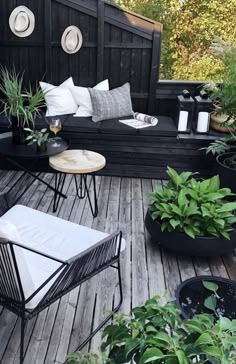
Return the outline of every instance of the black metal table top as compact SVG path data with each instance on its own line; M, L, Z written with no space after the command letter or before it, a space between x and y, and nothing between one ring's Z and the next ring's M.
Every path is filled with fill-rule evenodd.
M3 133L1 136L0 143L0 154L7 157L20 158L30 159L47 158L51 156L55 155L64 151L67 149L69 145L67 141L63 139L56 141L61 145L57 147L52 147L53 141L48 142L47 146L47 150L44 152L37 151L35 143L34 145L17 145L12 143L12 137L8 135L10 134L6 132L6 136L5 138Z

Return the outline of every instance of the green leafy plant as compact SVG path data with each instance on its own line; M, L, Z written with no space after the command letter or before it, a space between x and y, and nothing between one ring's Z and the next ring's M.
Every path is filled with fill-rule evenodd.
M217 140L211 143L210 144L209 146L204 148L200 148L200 150L206 150L206 154L212 154L213 156L221 154L231 150L232 148L231 142L235 139L229 138L224 138L226 139L218 140Z
M30 134L26 137L26 142L28 142L28 145L36 144L39 147L43 144L53 140L57 140L61 138L57 137L51 138L50 139L48 130L45 128L41 129L40 131L38 130L32 130L29 128L25 128L24 130Z
M105 355L101 355L100 358L97 354L91 353L89 353L83 354L79 352L80 353L76 353L70 354L68 355L65 363L68 364L78 364L76 363L83 364L106 364L108 363L108 359Z
M213 82L207 83L203 87L209 94L214 104L219 107L213 112L220 115L227 115L228 117L226 123L234 132L236 128L236 62L236 47L229 46L229 43L217 38L214 42L211 48L214 55L221 59L224 65L224 69L221 72L223 80L223 85L217 85Z
M236 209L236 202L227 202L226 198L230 196L234 196L229 188L220 188L220 184L219 175L205 180L198 180L193 177L193 173L189 172L183 172L179 175L172 167L167 167L167 173L170 179L166 186L156 186L155 190L146 197L151 201L149 209L153 219L160 222L162 231L171 232L175 230L182 232L193 238L197 236L208 236L223 237L230 240L230 233L233 229L236 222L236 217L234 213Z
M142 306L134 308L128 316L122 315L116 316L113 323L105 328L103 335L103 343L101 349L107 352L107 358L103 363L122 364L129 363L144 364L148 363L153 364L188 364L199 363L203 364L208 362L216 364L235 364L236 356L236 320L230 320L221 316L217 321L212 315L205 314L197 315L192 319L181 320L179 311L174 304L168 301L163 305L159 305L160 297L155 297L150 299ZM74 359L70 364L93 364L93 361L83 362L83 354Z
M3 95L3 99L1 101L3 105L3 111L9 120L10 122L12 116L17 118L18 122L18 126L24 127L26 126L28 127L33 125L36 115L39 114L41 108L45 106L44 92L38 87L34 92L30 85L27 91L23 86L23 75L19 75L14 71L9 71L4 68L0 68L0 90Z
M210 310L218 317L219 316L216 307L217 309L217 299L219 299L220 298L218 294L217 293L219 287L218 286L216 283L208 281L202 281L203 286L209 291L212 293L212 294L205 299L204 304L205 307Z
M212 142L206 149L206 153L211 153L214 155L221 154L235 149L236 133L236 47L230 46L228 42L217 39L212 46L212 51L218 58L222 60L224 67L222 76L223 80L223 85L218 85L213 82L209 82L203 86L203 89L208 92L215 106L214 114L219 115L226 115L226 118L222 125L227 127L231 135L232 136ZM232 164L230 159L226 165L235 167L236 152L232 158L233 162Z

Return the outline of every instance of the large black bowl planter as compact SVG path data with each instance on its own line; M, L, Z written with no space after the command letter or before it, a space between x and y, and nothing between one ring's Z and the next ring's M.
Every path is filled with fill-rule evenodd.
M223 238L211 237L198 237L194 239L183 233L176 231L170 232L166 231L162 232L161 229L161 224L157 220L153 220L149 210L147 210L145 220L145 224L147 229L151 236L153 241L158 243L162 246L170 250L175 253L183 255L194 256L217 256L221 255L226 254L233 251L236 246L236 229L231 234L231 241Z
M184 318L192 318L195 314L208 313L213 313L204 306L205 299L209 297L212 293L207 289L203 286L202 281L208 281L216 283L218 286L217 294L219 297L216 302L217 302L216 307L217 314L224 316L230 319L236 319L236 282L226 279L220 277L208 276L200 276L198 277L191 278L185 281L177 288L176 295L176 303L178 307L181 311Z
M222 187L229 187L233 193L236 193L236 169L234 169L230 167L226 164L227 159L231 157L236 154L236 150L235 152L229 152L218 155L216 159L216 173L219 175Z

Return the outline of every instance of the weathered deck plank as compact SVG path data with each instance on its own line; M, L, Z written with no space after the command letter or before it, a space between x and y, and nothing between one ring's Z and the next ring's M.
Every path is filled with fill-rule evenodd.
M87 199L81 200L75 198L75 186L71 176L67 176L65 184L65 190L68 196L67 200L61 201L56 215L64 219L103 231L110 232L121 229L127 244L126 251L122 253L121 260L124 299L121 311L128 312L130 308L143 303L147 298L156 294L161 294L167 289L172 296L178 284L183 280L196 275L212 274L236 279L236 258L234 253L224 257L206 259L202 258L176 257L153 243L144 227L144 218L148 203L144 196L151 190L154 184L162 182L142 179L134 179L114 177L97 177L97 184L99 203L99 214L96 220L92 217ZM90 332L102 319L118 300L118 294L115 271L110 269L95 277L59 300L29 322L26 332L26 351L25 364L42 364L63 363L67 352L72 352L87 337ZM19 364L19 337L20 321L15 315L0 307L0 363L5 364ZM52 202L53 192L35 180L18 202L46 213L52 214ZM18 172L11 172L0 171L0 192L6 187L11 187L22 174ZM10 202L19 195L26 182L24 178L20 179L10 197ZM97 350L101 340L100 332L84 350ZM53 183L53 174L45 173L41 175L48 183Z

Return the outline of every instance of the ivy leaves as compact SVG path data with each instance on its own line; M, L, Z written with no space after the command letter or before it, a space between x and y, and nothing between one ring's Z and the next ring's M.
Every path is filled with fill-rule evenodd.
M234 213L236 209L236 202L227 202L226 199L229 196L233 196L229 188L220 188L220 181L218 175L206 180L196 180L191 172L185 172L178 174L173 168L169 167L166 169L170 179L166 187L158 186L155 189L148 197L151 201L149 209L154 220L157 219L161 224L161 230L170 232L176 230L183 232L192 238L199 236L213 236L218 237L222 236L226 239L230 239L230 234L236 221L236 217Z

